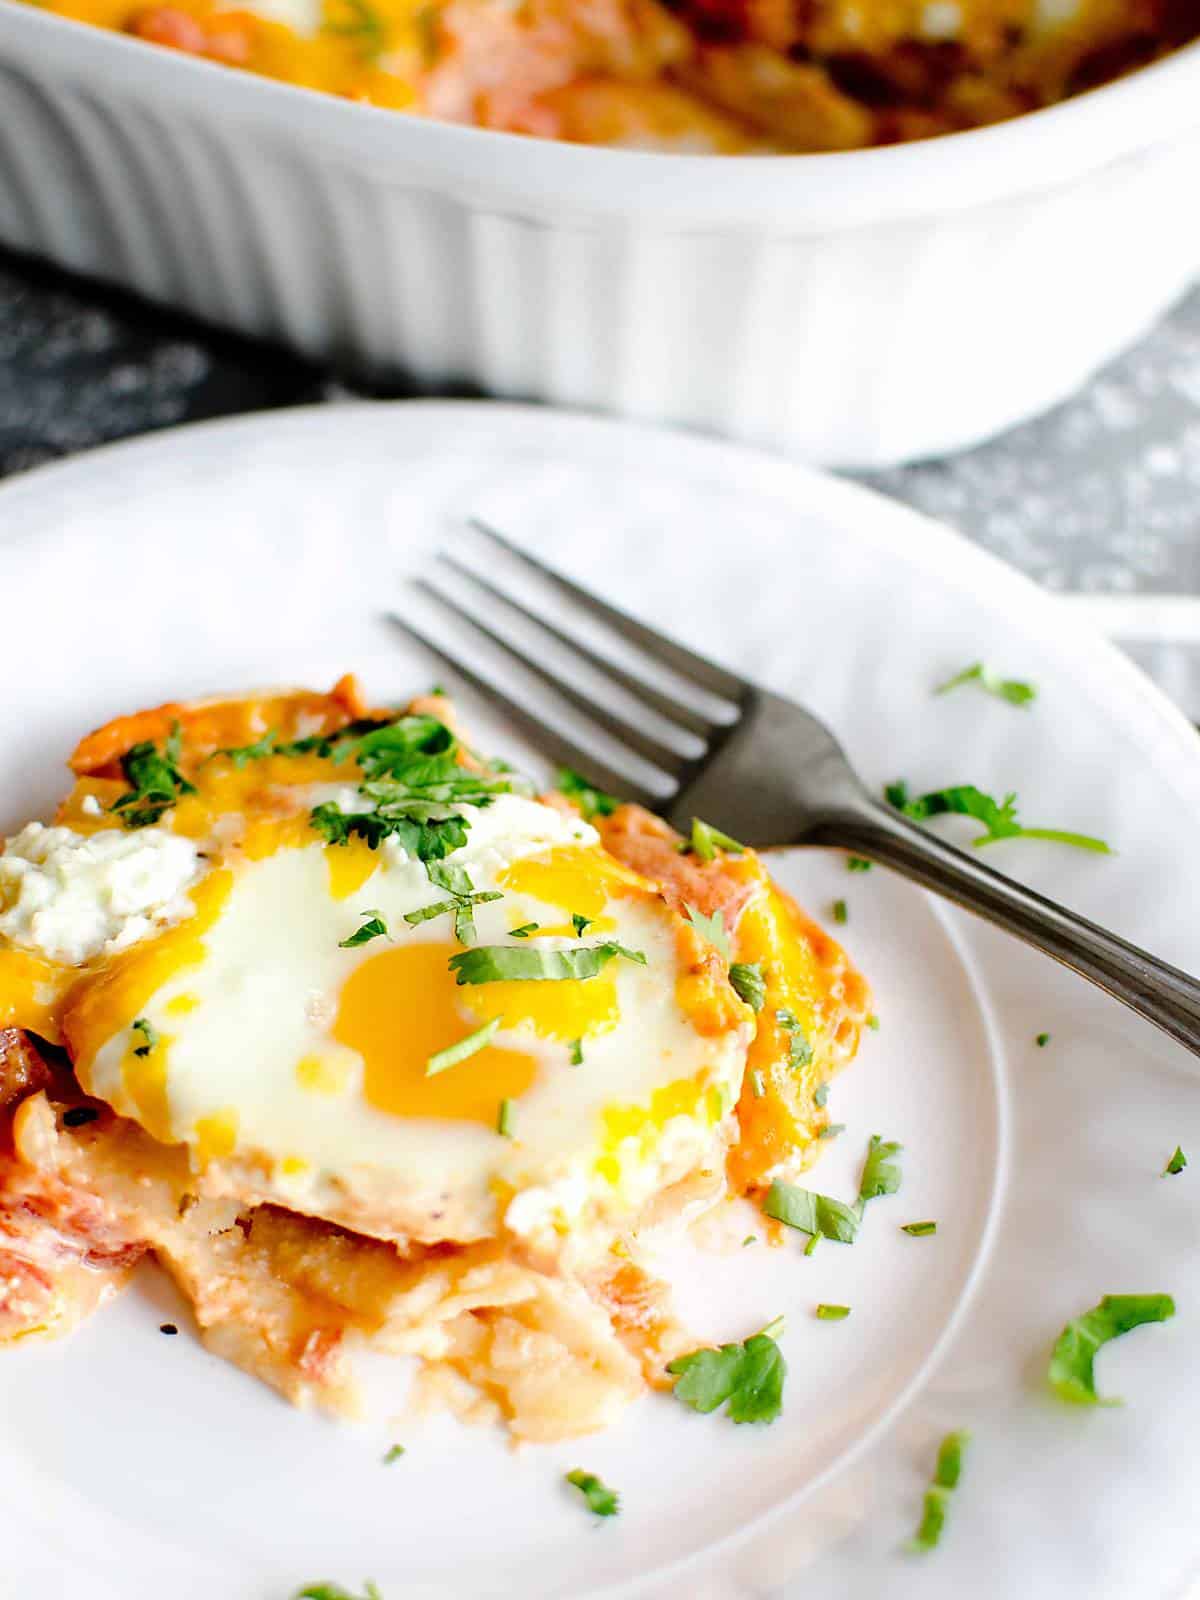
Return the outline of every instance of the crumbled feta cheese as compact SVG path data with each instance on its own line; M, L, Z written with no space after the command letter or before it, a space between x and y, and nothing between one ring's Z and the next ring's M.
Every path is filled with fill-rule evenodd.
M194 909L185 892L199 874L201 864L194 841L154 827L137 830L105 829L86 836L66 827L47 827L34 821L7 842L0 860L0 934L59 963L73 965L124 949L152 931L182 920Z

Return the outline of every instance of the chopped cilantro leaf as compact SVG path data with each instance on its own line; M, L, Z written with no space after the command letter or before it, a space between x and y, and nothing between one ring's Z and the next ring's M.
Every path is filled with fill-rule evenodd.
M354 948L365 944L378 937L390 937L386 922L378 911L364 913L365 919L359 928L346 939L338 942L340 948Z
M153 741L142 741L132 746L121 758L122 771L131 788L113 803L111 810L120 814L123 825L131 829L153 825L174 805L180 795L196 793L195 786L184 777L178 765L181 753L181 725L175 721L161 751Z
M589 918L577 913L572 915L571 920L576 937L582 937L586 930L592 923L595 919Z
M468 1059L486 1047L499 1028L501 1019L496 1017L454 1044L430 1056L425 1069L425 1077L431 1077Z
M597 1516L606 1517L619 1514L619 1496L617 1492L609 1488L597 1477L580 1469L575 1469L565 1475L565 1480L579 1490L591 1512Z
M934 1484L945 1489L956 1489L961 1476L965 1452L971 1435L964 1429L946 1434L940 1443L934 1475Z
M937 1222L930 1220L910 1223L901 1225L901 1230L910 1235L916 1237L926 1236L935 1234L937 1229Z
M327 20L323 25L323 31L328 34L357 41L362 58L369 63L377 60L387 47L388 33L385 21L367 0L337 0L346 19L338 21Z
M765 1002L766 984L761 963L734 963L729 970L729 978L731 984L741 999L756 1013L761 1011Z
M1019 680L1001 678L987 668L983 662L975 662L935 688L934 694L941 695L969 682L977 682L984 691L1015 706L1025 707L1036 698L1037 690L1032 684Z
M735 839L697 818L693 818L690 840L690 852L706 863L712 861L719 850L735 854L743 854L745 847Z
M723 958L728 962L732 960L732 953L724 921L723 912L719 909L710 916L706 916L691 904L685 904L685 911L693 927L716 948Z
M820 1235L839 1242L853 1243L861 1219L853 1208L840 1201L775 1179L763 1204L764 1213L790 1227L815 1235Z
M582 1043L582 1038L576 1038L570 1042L569 1051L570 1064L577 1066L582 1064L584 1059Z
M868 1029L878 1032L880 1028L880 1020L876 1014L870 1013L865 1020L865 1024Z
M821 1236L819 1233L814 1233L809 1236L803 1251L804 1256L811 1256L814 1252Z
M793 1012L781 1007L776 1013L776 1020L781 1029L789 1036L789 1068L796 1070L811 1063L813 1056L812 1048L798 1021Z
M405 1455L405 1447L398 1444L393 1444L385 1454L382 1459L383 1464L388 1465L399 1459Z
M926 1553L934 1549L940 1540L944 1527L949 1496L946 1490L934 1485L925 1490L922 1519L917 1531L907 1545L909 1551L915 1553Z
M781 1325L777 1322L742 1343L701 1349L672 1361L666 1369L675 1379L674 1396L698 1412L709 1414L728 1403L728 1415L734 1423L772 1422L780 1415L787 1366L773 1333Z
M594 787L578 772L568 767L559 767L555 779L555 787L558 792L575 801L585 819L590 820L597 816L608 817L622 804L621 800Z
M928 793L915 799L909 799L906 783L898 782L886 786L884 793L889 803L913 820L924 821L934 816L953 813L969 816L983 824L985 831L971 842L976 848L1004 838L1036 838L1064 844L1098 853L1111 853L1106 841L1083 834L1039 827L1026 827L1017 822L1016 793L1008 793L1001 802L972 785L954 786Z
M137 1018L131 1024L131 1031L141 1034L143 1042L133 1048L132 1053L138 1057L147 1057L159 1042L159 1035L146 1018Z
M535 922L530 922L521 925L510 930L510 937L523 939L528 937L533 933L539 930L539 924Z
M236 770L243 770L249 761L267 758L276 752L277 735L274 730L268 730L255 742L239 747L224 747L214 750L207 759L211 760L220 757L227 758Z
M482 946L466 950L450 958L449 964L459 986L501 981L533 981L575 979L589 979L596 976L611 959L621 957L645 966L646 956L611 940L597 945L550 951L527 947L499 946Z
M1051 1036L1047 1031L1036 1035L1035 1043L1040 1048L1044 1048L1050 1042Z
M1163 1175L1178 1175L1188 1164L1188 1160L1181 1147L1177 1146L1173 1154L1164 1169Z
M1062 1399L1079 1404L1116 1404L1120 1402L1101 1399L1096 1390L1094 1379L1094 1357L1102 1345L1142 1324L1165 1321L1174 1315L1175 1307L1172 1298L1165 1294L1106 1295L1097 1306L1067 1324L1055 1344L1048 1372L1049 1384Z
M383 1600L382 1593L373 1581L366 1580L363 1596L356 1596L339 1584L331 1582L324 1582L308 1585L296 1593L293 1600Z
M826 1083L820 1083L813 1091L813 1101L816 1106L823 1109L827 1104L829 1093L829 1085Z
M815 1308L815 1315L818 1320L836 1321L843 1320L849 1317L851 1308L845 1305L821 1303Z
M847 859L847 867L850 872L855 873L863 873L871 870L872 864L870 860L854 855L850 855Z
M846 901L843 899L838 899L833 902L832 909L832 914L834 922L840 925L845 925L848 920L848 910Z
M514 1124L515 1100L506 1097L501 1100L499 1107L497 1121L497 1131L502 1137L511 1139L514 1135Z
M846 1124L829 1123L818 1131L817 1138L821 1140L829 1140L835 1138L845 1131Z
M857 1206L860 1218L867 1200L896 1193L900 1187L902 1174L896 1160L903 1148L898 1142L883 1140L879 1135L872 1135L861 1177Z

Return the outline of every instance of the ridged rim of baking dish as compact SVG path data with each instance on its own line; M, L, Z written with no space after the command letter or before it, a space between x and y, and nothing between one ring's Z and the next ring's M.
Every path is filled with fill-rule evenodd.
M922 142L860 151L768 157L705 156L575 145L459 126L352 102L164 50L111 31L38 11L23 0L0 0L0 65L24 67L28 79L50 94L67 82L96 99L115 95L170 112L217 116L228 133L236 126L314 150L321 161L346 163L376 183L436 189L487 209L562 218L609 218L707 230L749 227L780 233L804 233L934 215L1067 184L1111 162L1200 130L1200 40L1115 82L1005 123Z

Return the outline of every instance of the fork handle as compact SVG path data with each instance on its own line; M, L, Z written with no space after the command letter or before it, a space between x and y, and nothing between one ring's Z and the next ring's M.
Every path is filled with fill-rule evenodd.
M1200 1055L1200 984L1192 977L1019 883L1004 876L890 809L865 797L861 807L827 816L805 834L805 842L838 846L889 867L1012 933L1096 984L1193 1051Z

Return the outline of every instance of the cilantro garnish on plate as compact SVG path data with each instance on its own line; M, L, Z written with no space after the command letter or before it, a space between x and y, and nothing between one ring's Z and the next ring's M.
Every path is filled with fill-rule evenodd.
M780 1415L787 1365L776 1341L784 1323L781 1317L742 1343L696 1350L669 1363L667 1370L676 1380L674 1390L677 1400L706 1415L728 1404L728 1415L734 1423L772 1422Z
M693 818L690 838L684 848L706 863L713 861L719 851L731 854L744 854L745 847L738 841L698 818Z
M1078 1404L1119 1405L1119 1400L1102 1399L1095 1390L1094 1359L1101 1346L1143 1324L1166 1321L1175 1314L1174 1302L1168 1294L1159 1294L1106 1295L1094 1308L1069 1322L1055 1343L1048 1371L1049 1384L1062 1399Z
M384 1600L382 1593L373 1581L366 1579L363 1595L356 1596L339 1584L327 1581L308 1585L297 1592L292 1600Z
M957 814L969 816L983 824L985 831L971 842L977 848L998 840L1010 838L1030 838L1056 842L1097 853L1112 853L1106 841L1080 833L1040 827L1028 827L1017 822L1016 793L1011 791L1001 801L972 785L960 785L930 792L910 799L906 782L899 780L885 787L885 797L890 804L912 820L923 821L938 815Z
M385 918L377 911L369 911L364 914L364 920L358 929L347 938L338 942L339 948L349 949L359 947L378 937L390 938Z
M961 1478L964 1455L971 1436L964 1429L947 1434L940 1443L933 1480L925 1493L922 1519L916 1533L906 1546L913 1553L926 1553L937 1547L944 1529L948 1507Z
M1165 1167L1162 1175L1177 1175L1184 1170L1188 1164L1188 1160L1181 1147L1177 1146Z
M854 1208L840 1201L777 1179L771 1185L762 1207L765 1214L791 1227L814 1236L819 1235L842 1243L853 1243L861 1218Z
M153 741L142 741L133 745L121 758L122 771L131 788L113 802L111 810L119 814L124 827L132 829L155 825L182 795L197 793L195 787L183 774L179 766L182 739L180 723L173 722L161 751Z
M618 798L594 787L582 774L566 766L557 768L554 784L556 790L577 804L585 820L591 820L597 816L605 817L611 815L623 802Z
M631 950L613 940L598 944L550 951L524 946L481 946L465 950L450 958L449 965L459 986L505 981L538 981L594 978L612 959L622 958L645 966L647 957L642 952Z
M761 963L734 963L729 968L729 981L741 999L756 1013L761 1011L765 1002L766 984Z
M607 1486L598 1477L579 1468L565 1474L565 1481L578 1489L589 1509L596 1516L607 1517L619 1514L619 1494Z
M935 688L934 695L941 695L967 683L977 683L984 691L1016 707L1027 707L1037 696L1036 686L1021 680L1005 679L994 673L982 662L975 662Z
M706 915L690 903L686 903L684 908L687 916L693 927L716 948L723 958L729 963L732 959L732 952L722 910L718 909L710 915Z
M434 1076L468 1059L485 1048L499 1028L501 1019L497 1016L454 1044L430 1056L426 1066L425 1077Z

